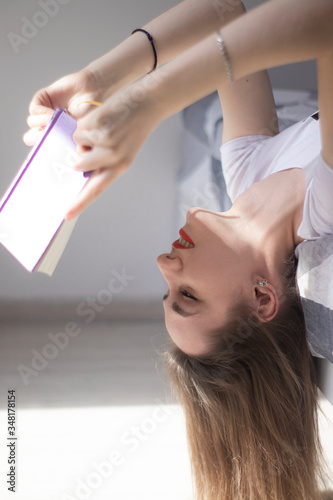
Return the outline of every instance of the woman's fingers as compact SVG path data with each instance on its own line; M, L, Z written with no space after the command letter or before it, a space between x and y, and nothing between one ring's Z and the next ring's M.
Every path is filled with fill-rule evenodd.
M31 146L35 144L41 135L41 132L48 123L52 117L54 111L51 106L50 100L46 91L44 89L38 92L34 97L30 105L29 110L30 114L27 119L27 123L30 128L23 136L23 140L26 145Z
M41 138L43 134L43 131L44 130L35 128L30 130L23 135L23 139L24 143L28 146L32 146Z
M134 107L129 104L119 107L119 99L111 99L98 107L91 103L97 99L87 94L71 94L68 90L64 93L62 84L51 88L50 92L38 93L30 110L31 115L28 119L28 124L33 128L24 135L24 142L29 145L34 144L43 128L48 122L53 113L53 109L47 109L48 103L51 104L51 100L58 107L65 106L73 114L84 111L84 116L78 118L76 131L72 134L77 147L78 158L74 168L82 173L92 172L86 185L66 214L66 219L74 218L96 199L116 179L128 169L145 139L158 122L158 117L150 103L142 102ZM121 103L131 96L125 93Z
M44 88L40 90L33 96L29 108L29 113L32 115L36 115L43 114L54 107L53 106L52 101L47 89L48 88Z
M118 150L114 150L107 148L95 146L92 150L83 154L80 161L75 165L75 169L86 172L93 171L93 172L88 182L79 195L72 206L69 209L65 217L67 219L71 219L75 217L85 210L93 201L105 191L110 184L126 171L130 164L130 160Z
M73 138L77 145L90 147L99 146L112 147L114 142L116 139L116 121L102 115L99 110L94 110L80 120L78 122L78 126L73 135Z
M76 199L74 203L69 209L65 217L66 220L73 219L81 213L94 201L105 191L110 184L120 176L124 169L120 168L116 168L102 167L94 172L81 192Z
M30 115L27 119L27 123L30 128L37 128L44 127L47 125L51 118L54 112L54 110L48 110L42 114L36 115Z
M77 146L81 146L90 148L97 147L102 143L102 131L97 129L85 129L81 127L83 126L78 126L73 135L73 138Z
M80 160L76 163L74 169L80 171L85 172L95 170L106 166L109 167L113 167L119 160L119 153L109 148L97 147L97 146L92 149L80 155Z

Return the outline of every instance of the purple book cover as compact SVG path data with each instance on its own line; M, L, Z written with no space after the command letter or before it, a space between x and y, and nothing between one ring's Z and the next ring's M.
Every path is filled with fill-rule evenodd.
M72 135L76 128L76 121L65 111L57 109L39 141L32 149L27 158L2 199L0 209L0 241L27 270L33 271L56 233L63 222L66 212L88 180L82 173L74 170L73 166L78 158L74 141Z

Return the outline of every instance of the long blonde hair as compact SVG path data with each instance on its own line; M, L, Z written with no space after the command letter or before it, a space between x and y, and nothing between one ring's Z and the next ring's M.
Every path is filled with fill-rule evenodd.
M307 343L305 323L301 303L296 289L294 273L286 288L288 299L275 319L267 324L259 323L252 312L238 307L228 327L216 337L210 354L200 357L188 356L172 343L166 355L166 361L169 378L185 413L187 433L195 489L199 500L315 500L319 497L317 481L320 470L321 447L318 436L317 419L317 391L314 367Z

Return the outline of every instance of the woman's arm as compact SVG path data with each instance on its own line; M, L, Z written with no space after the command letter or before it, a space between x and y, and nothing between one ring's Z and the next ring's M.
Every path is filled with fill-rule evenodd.
M319 105L320 113L320 124L322 148L322 155L326 163L333 169L333 47L331 43L331 48L323 53L317 60L318 76Z
M272 0L231 22L222 31L235 79L235 84L229 84L222 56L218 48L215 33L138 82L79 122L75 139L82 148L89 146L89 152L84 154L77 168L84 170L96 170L91 185L87 185L68 215L73 217L82 211L116 178L128 168L149 133L164 119L217 89L222 97L222 106L228 110L224 116L229 138L245 135L257 135L263 129L270 129L272 113L269 108L273 102L264 69L268 67L314 58L321 59L328 49L333 46L333 4L332 0ZM324 137L331 137L333 114L324 121ZM233 98L233 107L224 106L224 93L227 99ZM329 97L327 93L320 105L324 106ZM323 150L328 150L326 143L328 139L324 139ZM333 165L333 158L324 157ZM238 100L237 95L247 97Z
M182 2L142 27L152 35L157 53L158 65L162 65L205 38L214 31L223 26L232 19L244 13L245 9L241 0L183 0ZM98 88L106 88L109 95L147 73L153 68L154 60L152 49L145 34L141 32L137 32L129 37L119 45L102 57L88 65L84 71L88 71Z
M221 30L235 80L239 80L249 75L271 67L322 57L333 45L333 0L271 0L263 5L232 21ZM164 77L153 91L157 104L164 104L164 116L169 116L203 96L216 89L222 90L228 81L223 59L217 47L215 33L194 47L183 53L166 66Z
M32 128L24 135L24 140L27 145L32 145L38 137L38 129L45 126L51 117L56 107L66 108L76 117L80 118L92 110L88 105L83 106L79 104L85 101L104 101L112 95L148 72L153 68L154 60L153 51L145 34L138 32L129 37L105 55L90 64L82 70L64 77L49 86L38 91L32 99L29 109L28 125ZM205 38L209 33L222 26L233 18L246 12L241 0L185 0L176 6L147 24L144 28L152 35L157 52L157 63L161 65L192 45Z
M235 80L233 84L228 83L223 58L216 48L216 39L214 34L167 65L168 73L156 90L156 101L159 101L159 92L167 116L181 109L213 90L218 89L223 110L224 119L223 138L224 142L240 136L263 134L273 135L278 132L274 101L265 68L316 58L318 63L319 95L321 118L322 149L324 157L329 164L333 166L333 143L332 139L333 123L333 103L332 96L333 74L333 4L332 0L271 0L231 22L221 30Z

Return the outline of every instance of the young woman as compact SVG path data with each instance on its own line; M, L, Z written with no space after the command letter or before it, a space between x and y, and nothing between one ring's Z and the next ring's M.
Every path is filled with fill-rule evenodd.
M30 108L29 125L34 129L44 126L55 107L66 107L79 118L75 139L83 156L76 168L95 173L66 217L76 216L129 166L149 133L166 117L217 89L219 93L224 117L222 160L227 187L234 206L222 214L194 207L189 211L185 225L170 252L159 257L158 264L170 288L164 298L166 324L172 343L166 356L169 374L185 412L190 452L197 495L199 500L314 500L319 498L320 452L317 431L316 383L307 343L305 324L295 278L297 245L305 239L313 239L333 231L333 101L330 94L333 81L333 2L329 0L272 0L246 14L242 3L187 0L145 27L155 41L159 62L166 64L138 80L155 60L144 33L136 33L121 45L80 73L66 77L35 95ZM277 135L275 105L265 68L316 57L318 69L320 120L311 117ZM85 101L103 101L103 105L94 111ZM24 137L27 143L33 142L36 133L33 129Z

